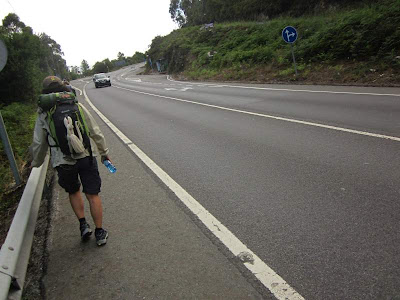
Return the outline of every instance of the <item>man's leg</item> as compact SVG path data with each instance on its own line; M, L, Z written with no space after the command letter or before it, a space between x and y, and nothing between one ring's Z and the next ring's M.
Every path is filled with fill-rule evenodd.
M101 199L99 195L101 186L101 179L98 170L97 161L95 158L87 157L86 158L79 160L79 173L81 181L83 186L83 190L89 202L91 215L96 227L95 232L96 242L99 246L107 244L108 232L102 228L103 214L103 210L102 203Z
M70 201L72 208L78 219L84 218L85 217L84 212L84 204L82 196L80 191L78 189L78 191L74 193L70 193L69 196Z
M78 219L84 218L84 204L80 189L81 184L78 178L78 170L76 165L61 165L56 168L58 175L58 182L61 187L69 194L69 198L72 208Z
M102 228L102 225L103 211L101 199L99 195L87 194L85 194L89 202L91 215L95 224L96 228Z
M78 190L77 192L69 194L70 203L73 210L79 220L80 224L81 237L84 241L88 239L92 233L92 232L89 225L86 221L84 211L84 204L81 192Z
M102 214L103 212L101 199L99 195L97 194L89 194L87 193L85 194L88 200L89 201L91 214L96 227L95 232L96 242L98 246L101 246L107 244L108 232L102 228Z

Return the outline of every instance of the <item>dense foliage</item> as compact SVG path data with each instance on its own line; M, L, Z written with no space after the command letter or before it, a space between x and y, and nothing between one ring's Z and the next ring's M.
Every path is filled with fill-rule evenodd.
M98 73L105 73L117 70L122 67L128 65L139 63L145 61L145 54L140 52L136 52L132 57L126 57L121 51L117 55L117 59L111 60L107 58L102 61L95 63L91 70L86 60L82 60L81 66L82 74L85 76L89 76Z
M0 73L0 105L6 105L16 101L21 102L33 101L39 93L42 80L46 75L57 75L61 77L67 77L68 72L65 61L62 57L62 53L60 45L44 33L37 35L33 34L32 28L24 24L17 15L11 13L5 17L0 28L0 38L4 43L8 50L8 60L6 66Z
M203 24L213 22L259 21L262 21L280 16L301 16L308 13L321 12L329 8L337 8L359 3L374 2L366 0L299 0L295 1L287 0L171 0L169 11L172 19L181 26L190 26Z
M0 73L0 106L1 112L18 167L22 171L28 148L32 140L33 128L36 115L36 101L40 93L42 80L49 75L56 75L62 78L70 78L71 74L68 70L60 45L44 32L38 35L34 34L32 28L24 24L16 14L11 13L4 18L0 27L0 38L4 43L7 49L7 62L4 68ZM0 143L0 209L7 206L7 202L2 201L3 192L9 188L13 181L13 177L9 165L8 159L4 151L3 143Z
M294 18L282 17L264 22L254 22L216 23L211 29L204 26L189 26L179 29L164 37L159 36L153 39L150 49L147 53L153 62L160 59L168 62L168 72L182 72L200 78L211 78L213 74L223 74L226 70L230 71L226 78L219 79L239 79L242 72L255 73L255 69L263 66L276 74L287 74L292 72L292 59L290 47L282 40L281 33L283 28L288 25L296 26L299 34L299 38L294 45L298 67L303 75L307 73L313 64L324 64L337 65L341 63L353 64L358 62L358 68L364 68L359 72L367 72L371 69L383 69L392 68L398 71L400 66L400 1L396 0L386 0L378 3L366 5L348 10L330 11L319 15Z
M9 14L4 18L0 27L0 38L4 43L8 51L8 57L7 62L4 68L0 73L0 104L1 112L8 134L15 158L20 169L26 158L27 151L32 139L33 128L36 115L36 101L41 90L41 85L43 78L49 75L56 75L62 78L68 78L69 74L60 45L44 32L38 35L34 34L32 28L23 23L16 14ZM0 176L2 179L0 185L0 200L1 200L4 190L8 188L13 179L10 169L8 160L2 143L0 143ZM0 209L5 203L0 201Z

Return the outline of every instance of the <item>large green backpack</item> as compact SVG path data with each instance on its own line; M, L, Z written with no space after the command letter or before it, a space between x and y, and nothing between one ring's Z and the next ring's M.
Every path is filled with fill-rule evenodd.
M83 112L73 92L60 92L58 93L42 94L39 98L38 105L47 113L50 132L47 133L49 134L55 142L55 146L49 143L49 147L59 147L64 154L70 156L73 154L78 154L71 145L71 136L76 139L78 138L85 149L89 151L91 157L92 153L90 145L90 135ZM65 119L69 120L71 125L69 133L65 123Z

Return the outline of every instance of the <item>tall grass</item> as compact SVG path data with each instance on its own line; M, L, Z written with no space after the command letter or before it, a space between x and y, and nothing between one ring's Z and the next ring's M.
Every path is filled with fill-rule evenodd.
M16 102L2 108L1 107L1 112L9 138L19 170L26 160L30 143L31 144L36 115L35 105L18 102ZM0 145L0 176L1 180L0 185L0 207L4 205L2 197L5 191L11 186L14 181L7 156L5 152L3 142Z

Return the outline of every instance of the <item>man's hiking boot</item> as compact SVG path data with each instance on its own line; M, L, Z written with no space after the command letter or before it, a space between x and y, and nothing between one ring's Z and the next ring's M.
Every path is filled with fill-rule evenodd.
M85 222L86 223L84 223L80 225L81 237L82 241L87 241L91 235L92 234L92 230L90 228L89 224Z
M106 244L107 243L108 233L106 230L102 229L95 232L96 242L98 246L101 246Z

